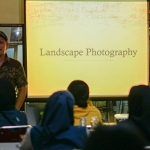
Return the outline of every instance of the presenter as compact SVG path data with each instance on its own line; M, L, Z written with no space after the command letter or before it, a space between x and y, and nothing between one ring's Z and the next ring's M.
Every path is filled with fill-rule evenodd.
M15 106L19 111L25 99L26 94L27 90L27 81L23 66L22 65L19 61L11 58L7 56L6 51L8 47L8 38L5 34L4 32L0 31L0 78L7 78L12 84L15 89L17 94L16 96L17 98Z

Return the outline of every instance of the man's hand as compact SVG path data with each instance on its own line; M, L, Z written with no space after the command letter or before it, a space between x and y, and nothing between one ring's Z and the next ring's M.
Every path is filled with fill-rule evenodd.
M16 106L15 104L16 109L20 110L21 107L25 99L25 98L27 91L27 86L26 85L18 89L18 96L16 102Z

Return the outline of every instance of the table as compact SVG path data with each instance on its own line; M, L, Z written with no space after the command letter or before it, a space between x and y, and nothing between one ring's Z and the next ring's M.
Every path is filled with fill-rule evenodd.
M19 150L16 145L20 144L17 142L18 143L14 142L9 143L5 142L7 143L0 143L0 150Z

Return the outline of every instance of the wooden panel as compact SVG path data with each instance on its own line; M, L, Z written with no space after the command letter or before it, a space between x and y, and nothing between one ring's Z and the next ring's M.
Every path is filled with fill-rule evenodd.
M24 0L0 0L1 5L0 6L0 12L1 10L0 17L0 23L3 24L8 24L6 23L15 24L21 24L19 23L23 24L24 22Z

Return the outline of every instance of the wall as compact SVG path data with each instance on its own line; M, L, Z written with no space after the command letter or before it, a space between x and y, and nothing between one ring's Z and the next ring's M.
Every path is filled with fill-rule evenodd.
M0 24L24 24L24 0L0 0Z

